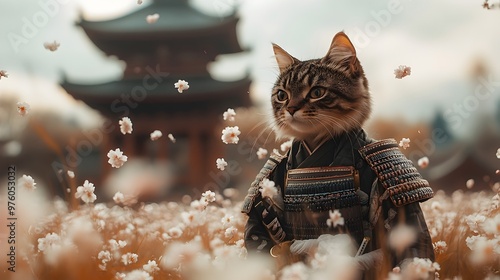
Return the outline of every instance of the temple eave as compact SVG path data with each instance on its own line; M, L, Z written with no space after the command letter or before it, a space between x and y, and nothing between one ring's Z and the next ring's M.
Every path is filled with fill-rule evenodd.
M112 111L113 104L121 104L134 103L143 104L154 110L163 108L173 110L184 104L189 104L191 108L195 109L200 106L206 107L210 104L212 108L214 106L221 109L226 106L239 107L251 106L248 91L251 82L247 77L238 81L226 82L217 81L213 80L204 82L200 84L190 82L190 87L187 91L180 93L174 88L173 83L177 80L171 80L160 84L155 87L151 86L151 90L147 90L143 83L139 80L134 82L130 81L117 81L103 84L93 85L86 85L71 83L65 80L61 85L65 90L77 100L81 100L94 109L100 109L107 108Z
M120 38L129 39L131 35L135 38L141 38L145 40L158 39L158 34L166 37L181 38L193 37L193 31L195 34L208 35L216 33L220 33L227 29L235 26L240 19L236 17L232 17L212 24L211 25L179 27L175 27L147 25L129 29L121 28L103 27L100 22L96 22L81 20L77 25L83 28L86 33L98 37L107 38L111 35L111 38Z

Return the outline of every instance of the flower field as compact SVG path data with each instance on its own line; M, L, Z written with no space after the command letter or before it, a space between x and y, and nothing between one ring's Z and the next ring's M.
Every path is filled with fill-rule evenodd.
M19 225L18 235L19 239L17 273L9 273L10 279L349 279L349 269L345 256L317 256L309 265L297 264L286 267L279 273L275 270L274 261L266 258L256 259L248 256L242 239L246 216L240 213L240 201L231 199L237 191L233 189L226 189L221 195L208 191L198 198L184 197L183 202L143 203L125 206L121 203L96 204L90 203L76 207L72 212L63 200L56 200L49 204L51 214L42 218L19 218L26 223ZM402 269L395 268L385 279L424 279L437 273L441 279L498 279L500 275L500 201L499 194L481 192L471 193L456 191L450 196L438 191L435 197L422 205L434 243L437 265L420 259ZM22 212L26 215L36 215L36 213ZM3 254L2 263L7 261Z

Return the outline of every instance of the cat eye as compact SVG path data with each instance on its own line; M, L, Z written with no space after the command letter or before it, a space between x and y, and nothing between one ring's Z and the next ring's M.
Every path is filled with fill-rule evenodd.
M288 98L288 96L286 92L282 90L279 90L277 93L277 99L279 102L283 102L287 100Z
M326 92L326 90L324 88L316 87L310 91L309 96L312 99L318 99L324 96Z

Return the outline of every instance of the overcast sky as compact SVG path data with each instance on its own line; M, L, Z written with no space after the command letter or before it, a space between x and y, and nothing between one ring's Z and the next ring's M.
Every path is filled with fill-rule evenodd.
M471 67L479 60L483 61L496 78L500 72L500 10L486 10L481 7L482 0L459 1L445 0L398 1L298 0L197 0L192 3L203 11L216 15L223 14L237 4L240 21L238 28L241 45L252 52L239 56L222 58L211 67L212 73L220 79L236 79L249 72L253 80L252 94L256 101L266 100L277 73L270 42L275 42L299 59L317 58L325 54L335 33L343 30L351 37L370 83L374 104L374 116L397 116L415 120L429 117L438 108L446 109L463 102L467 95L473 94L475 85L471 79ZM15 0L0 3L0 68L8 71L10 78L0 80L0 94L6 89L19 90L24 99L53 104L54 93L52 88L33 85L31 77L35 76L54 84L65 74L72 82L95 83L119 79L122 70L120 62L107 57L90 42L84 32L73 24L81 14L90 19L101 19L115 17L139 7L135 0ZM412 66L412 75L401 80L394 78L393 69L402 64ZM43 48L43 43L55 40L62 44L57 52L49 52ZM490 110L498 100L498 95L482 103ZM52 3L49 9L44 9L47 3Z

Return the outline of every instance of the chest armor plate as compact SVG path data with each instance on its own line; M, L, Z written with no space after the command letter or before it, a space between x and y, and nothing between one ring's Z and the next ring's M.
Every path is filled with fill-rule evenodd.
M355 178L355 171L354 167L348 166L343 167L329 167L305 168L289 170L286 177L284 195L285 231L297 240L316 238L322 234L330 233L328 234L346 233L350 234L359 244L363 237L363 231L361 206L359 196L355 193L358 187ZM329 211L335 209L339 210L344 220L344 225L335 227L326 225L329 218Z

